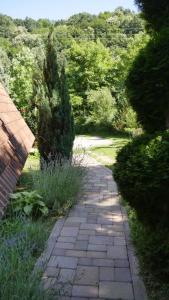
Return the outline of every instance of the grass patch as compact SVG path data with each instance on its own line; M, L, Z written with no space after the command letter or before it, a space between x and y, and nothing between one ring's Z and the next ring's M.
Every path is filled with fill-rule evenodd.
M115 163L117 155L120 149L127 144L130 140L129 138L122 136L115 137L111 137L109 136L110 141L111 139L112 144L108 146L93 147L88 151L90 155L91 155L103 164L110 168L111 168L114 163Z
M103 138L108 138L113 136L122 137L128 137L132 135L132 130L129 131L119 130L116 129L111 127L97 126L92 126L91 124L83 125L85 124L77 126L75 124L76 134L78 135L95 136L99 136Z

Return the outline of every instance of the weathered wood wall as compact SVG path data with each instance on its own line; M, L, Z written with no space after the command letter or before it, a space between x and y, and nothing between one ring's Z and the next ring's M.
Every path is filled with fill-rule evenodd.
M32 146L34 141L34 137L31 131L25 122L20 113L0 83L0 216L2 216L7 205L9 197L9 195L14 189L23 167L29 152Z

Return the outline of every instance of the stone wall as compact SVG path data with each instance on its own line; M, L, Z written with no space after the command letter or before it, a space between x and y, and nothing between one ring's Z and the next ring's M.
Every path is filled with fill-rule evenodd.
M29 152L30 151L34 141L34 137L31 131L25 122L21 115L1 84L0 85L0 216L2 216L7 205L10 193L14 190L18 179L20 175L25 162Z

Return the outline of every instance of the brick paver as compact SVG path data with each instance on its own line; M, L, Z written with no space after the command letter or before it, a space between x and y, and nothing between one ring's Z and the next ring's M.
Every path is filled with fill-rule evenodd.
M119 197L116 183L114 181L110 170L100 165L93 158L88 158L87 170L87 174L85 178L83 190L78 202L70 212L68 216L64 221L60 220L55 226L49 239L49 244L45 255L43 255L42 263L38 260L38 266L45 263L45 269L43 277L44 287L59 290L60 295L57 299L75 300L92 299L100 299L143 300L147 299L143 283L138 274L138 268L132 245L130 241L126 214L119 201Z

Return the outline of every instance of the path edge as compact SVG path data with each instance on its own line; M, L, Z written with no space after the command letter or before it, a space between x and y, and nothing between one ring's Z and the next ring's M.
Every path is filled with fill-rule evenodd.
M137 256L136 257L135 249L131 240L131 231L129 226L128 217L125 207L121 205L122 219L123 217L124 226L124 230L126 241L128 256L131 273L132 281L133 285L133 289L135 300L148 300L148 298L146 290L145 285L142 278L140 274L139 263Z
M121 211L123 220L125 237L129 263L131 273L133 289L134 297L135 300L148 300L148 298L146 288L142 278L140 274L139 262L135 252L135 249L131 239L131 232L129 224L128 215L126 210L124 206L120 202ZM100 163L103 167L111 171L113 180L115 182L117 190L117 192L119 196L121 195L119 191L118 186L115 180L114 179L113 171L108 168L104 166Z
M65 216L64 218L59 219L55 224L52 230L46 243L46 245L45 249L42 253L41 255L36 262L35 266L34 267L34 272L43 272L45 269L48 262L50 258L57 240L64 225L66 218L65 220Z

